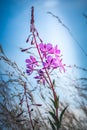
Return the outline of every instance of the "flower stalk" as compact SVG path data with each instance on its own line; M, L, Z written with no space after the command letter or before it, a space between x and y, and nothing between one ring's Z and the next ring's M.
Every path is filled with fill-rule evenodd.
M36 48L41 62L40 62L42 66L42 68L38 68L39 64L37 60L34 56L30 56L30 58L28 59L26 59L27 67L26 73L27 71L28 75L31 75L36 69L38 74L38 75L33 78L37 79L38 83L41 82L42 82L44 86L46 82L47 83L51 89L53 94L53 99L51 99L51 100L54 105L53 112L49 112L52 117L54 121L54 125L50 119L49 120L49 121L53 129L54 130L59 130L61 122L60 123L58 115L59 103L59 98L56 94L54 87L55 86L54 82L52 82L50 75L50 73L51 71L56 69L59 68L60 72L62 69L65 73L65 64L62 64L62 59L59 58L61 58L60 51L60 49L59 51L57 44L54 48L51 43L44 44L41 38L40 37L38 32L35 27L34 22L34 7L32 7L31 10L31 14L30 29L31 35L30 34L26 41L27 42L29 42L30 35L31 37L32 35L31 45L35 45L35 49ZM33 121L32 123L31 115L28 104L26 93L26 89L25 88L25 93L27 106L30 119L31 124L33 129L34 130ZM29 48L25 49L24 48L22 52L28 50ZM39 39L40 43L37 42L37 38Z
M41 62L43 65L43 59L41 55L41 52L40 51L37 43L35 33L34 35L36 28L35 30L34 21L34 7L32 7L31 14L31 30L34 40L35 45L36 43L36 47L38 51L39 56L40 56ZM52 82L48 72L46 68L44 68L47 76L48 78L49 83L50 81L50 86L52 90L54 98L54 102L56 99L56 92L55 94L54 86ZM58 108L56 108L56 115L58 118Z

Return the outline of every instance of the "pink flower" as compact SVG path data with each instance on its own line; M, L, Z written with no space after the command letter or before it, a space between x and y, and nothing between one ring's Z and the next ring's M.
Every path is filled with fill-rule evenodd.
M30 68L26 69L26 72L29 76L33 71L34 70L33 67L28 67Z
M30 55L30 59L26 59L26 63L28 63L28 65L38 66L38 62L37 62L35 57L31 56Z
M62 59L59 59L59 57L56 57L53 62L53 64L54 68L53 66L54 69L59 68L60 72L62 69L65 73L65 67L64 69L65 65L66 64L62 64Z
M53 54L54 52L54 48L53 50L52 44L49 43L47 44L40 43L39 46L40 50L44 57L45 57L49 54Z
M53 62L54 60L52 56L47 56L46 58L46 62L43 63L44 68L50 69L53 68Z
M37 82L39 83L43 83L41 84L45 85L45 80L44 73L41 69L38 71L38 75L33 78L38 79Z
M57 44L54 49L54 52L55 56L59 56L60 52L60 49L59 51Z
M59 59L59 57L54 58L51 56L47 56L46 58L46 62L43 63L44 68L49 69L47 70L59 68L60 72L62 69L65 73L65 67L64 69L65 63L63 66L62 61L62 59Z
M31 56L30 55L30 59L26 59L27 66L26 64L27 68L26 72L30 75L33 71L36 66L38 66L38 62L37 62L35 57Z

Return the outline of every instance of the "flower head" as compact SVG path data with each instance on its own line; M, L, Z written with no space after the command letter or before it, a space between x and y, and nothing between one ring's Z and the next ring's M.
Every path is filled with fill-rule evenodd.
M60 49L59 51L57 44L54 48L54 52L55 56L59 56L60 52Z
M41 84L45 85L45 78L44 73L41 69L38 71L38 75L33 78L38 79L37 82L39 83L43 83Z
M62 63L62 59L59 59L59 57L56 57L53 62L53 67L54 69L59 68L60 72L63 70L65 73L65 64Z
M31 56L30 55L30 59L26 59L27 66L26 64L27 68L26 72L30 75L33 71L36 66L38 66L38 63L35 57Z
M31 56L30 55L30 59L26 59L26 63L28 63L28 65L38 66L38 63L35 57Z
M45 57L49 54L53 54L54 52L54 48L53 50L52 44L49 43L47 44L40 43L39 46L40 50L44 57Z
M65 67L64 69L65 64L62 64L62 59L58 59L60 58L58 57L53 58L53 57L49 55L49 56L46 57L46 61L44 62L43 63L44 69L49 69L47 70L55 69L59 68L59 70L63 70L65 73Z
M46 57L46 62L43 62L43 64L44 68L48 69L48 70L52 68L53 68L53 64L54 58L53 57L49 55L49 56Z

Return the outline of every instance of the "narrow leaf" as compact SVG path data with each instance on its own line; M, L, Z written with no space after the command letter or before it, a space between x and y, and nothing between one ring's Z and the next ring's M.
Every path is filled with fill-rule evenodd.
M61 126L62 119L66 109L67 109L68 106L66 106L62 111L60 115L60 124Z
M59 121L56 115L54 114L56 113L50 112L49 113L55 122L55 123L58 122L59 122Z
M56 98L54 102L54 105L56 109L59 107L59 97L57 95Z
M55 112L55 111L54 107L51 106L51 109L54 114Z
M53 86L55 86L55 79L53 79Z
M52 121L48 118L51 126L52 128L52 130L56 130L56 129Z

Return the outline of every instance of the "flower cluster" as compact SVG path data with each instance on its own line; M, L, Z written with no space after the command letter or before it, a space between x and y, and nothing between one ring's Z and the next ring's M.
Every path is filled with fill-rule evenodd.
M39 44L38 45L38 49L39 49L42 61L41 60L42 66L42 68L39 67L40 65L34 56L30 56L30 58L28 59L26 59L27 66L27 70L25 71L29 74L27 75L31 75L33 71L37 71L38 73L39 74L35 76L35 80L36 78L38 82L42 82L45 86L46 77L45 76L45 70L49 71L50 72L55 69L58 68L59 68L60 72L62 69L65 73L65 67L64 69L65 64L62 64L62 61L60 53L61 53L60 50L59 51L57 44L54 48L51 43L46 44L42 43L41 43ZM36 68L37 66L37 70Z
M31 56L30 55L30 59L26 59L27 67L27 68L26 72L30 75L34 70L37 65L38 67L38 62L37 62L35 57Z

